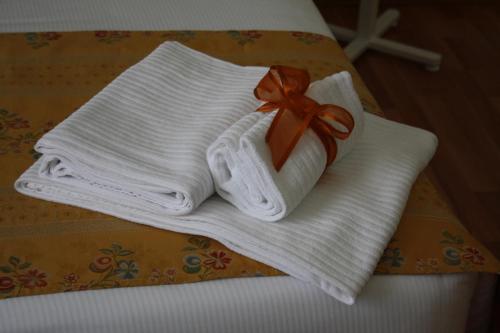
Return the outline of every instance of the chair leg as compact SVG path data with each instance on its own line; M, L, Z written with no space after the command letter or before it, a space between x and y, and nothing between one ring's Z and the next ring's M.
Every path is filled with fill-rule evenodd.
M351 61L355 61L362 53L368 49L372 49L423 64L428 71L435 71L439 70L442 58L440 54L411 46L401 43L388 40L381 37L390 27L396 26L399 20L399 11L392 9L385 11L380 17L376 18L377 14L376 6L378 6L378 2L371 0L361 0L359 14L357 31L355 31L334 25L328 24L331 30L338 40L351 42L343 49Z

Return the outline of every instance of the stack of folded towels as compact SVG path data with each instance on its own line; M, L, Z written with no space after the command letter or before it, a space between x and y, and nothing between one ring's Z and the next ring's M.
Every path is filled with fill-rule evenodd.
M342 72L311 84L306 94L321 104L336 104L348 110L356 123L348 139L338 141L338 152L334 163L325 170L326 152L322 141L308 128L279 172L275 169L264 137L276 113L254 112L262 103L253 94L254 89L269 69L261 67L242 67L213 58L174 42L167 42L160 46L142 61L128 69L77 111L40 139L34 148L43 156L19 178L15 185L18 191L39 198L84 207L140 223L175 231L203 235L216 239L230 248L317 286L343 302L352 304L373 271L398 223L414 180L433 156L437 143L436 137L430 133L364 113L349 74Z

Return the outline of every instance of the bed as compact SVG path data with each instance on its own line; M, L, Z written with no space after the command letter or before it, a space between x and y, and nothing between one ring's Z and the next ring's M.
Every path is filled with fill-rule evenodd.
M332 332L441 332L479 331L486 328L487 316L496 280L494 276L471 273L441 275L378 275L371 278L355 305L347 306L326 295L316 288L288 276L228 279L189 284L112 289L16 298L0 301L0 331L11 332L98 332L156 332L160 331L175 332ZM145 4L139 1L108 1L86 0L77 3L59 0L43 1L7 1L0 4L0 32L119 30L240 30L246 29L300 31L333 37L314 4L310 0L248 1L241 0L207 1L150 1Z

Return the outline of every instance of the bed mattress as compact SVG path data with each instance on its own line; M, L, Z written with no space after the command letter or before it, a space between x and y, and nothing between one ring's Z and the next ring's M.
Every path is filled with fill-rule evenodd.
M11 332L179 332L384 332L461 332L465 326L470 300L475 281L475 274L455 274L439 276L373 276L354 306L348 306L338 301L316 288L289 277L241 278L177 285L115 289L15 298L0 302L0 331Z
M0 32L56 31L117 30L248 30L256 29L267 30L301 31L321 34L331 37L331 33L312 0L219 0L215 1L185 0L148 0L147 2L138 0L91 0L79 1L47 0L43 1L33 0L5 0L0 3Z
M0 331L11 332L98 332L154 332L159 331L178 332L243 332L247 331L292 332L317 332L330 331L353 332L437 332L444 331L457 332L465 330L466 319L478 274L459 274L419 276L373 276L354 306L347 306L324 294L320 290L289 277L267 277L224 280L192 284L103 290L18 298L0 301ZM0 32L105 30L234 30L253 29L305 31L331 36L327 26L312 1L304 0L247 1L242 0L198 1L194 0L148 1L146 6L143 1L125 0L88 0L76 2L61 0L38 1L34 0L19 1L7 0L0 3Z

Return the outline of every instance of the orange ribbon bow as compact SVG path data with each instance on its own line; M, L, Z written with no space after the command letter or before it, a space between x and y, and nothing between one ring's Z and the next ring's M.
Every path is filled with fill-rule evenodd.
M327 166L333 162L337 153L337 146L335 138L343 140L350 135L354 127L354 120L347 110L337 105L329 104L321 105L312 99L304 95L310 83L310 77L306 70L277 65L271 67L267 74L260 81L254 91L255 97L260 100L267 102L258 108L258 112L269 112L279 109L271 124L266 135L266 141L270 148L275 169L279 171L305 131L309 126L316 133L322 142L327 152ZM333 127L329 121L334 121L346 128L345 132Z

